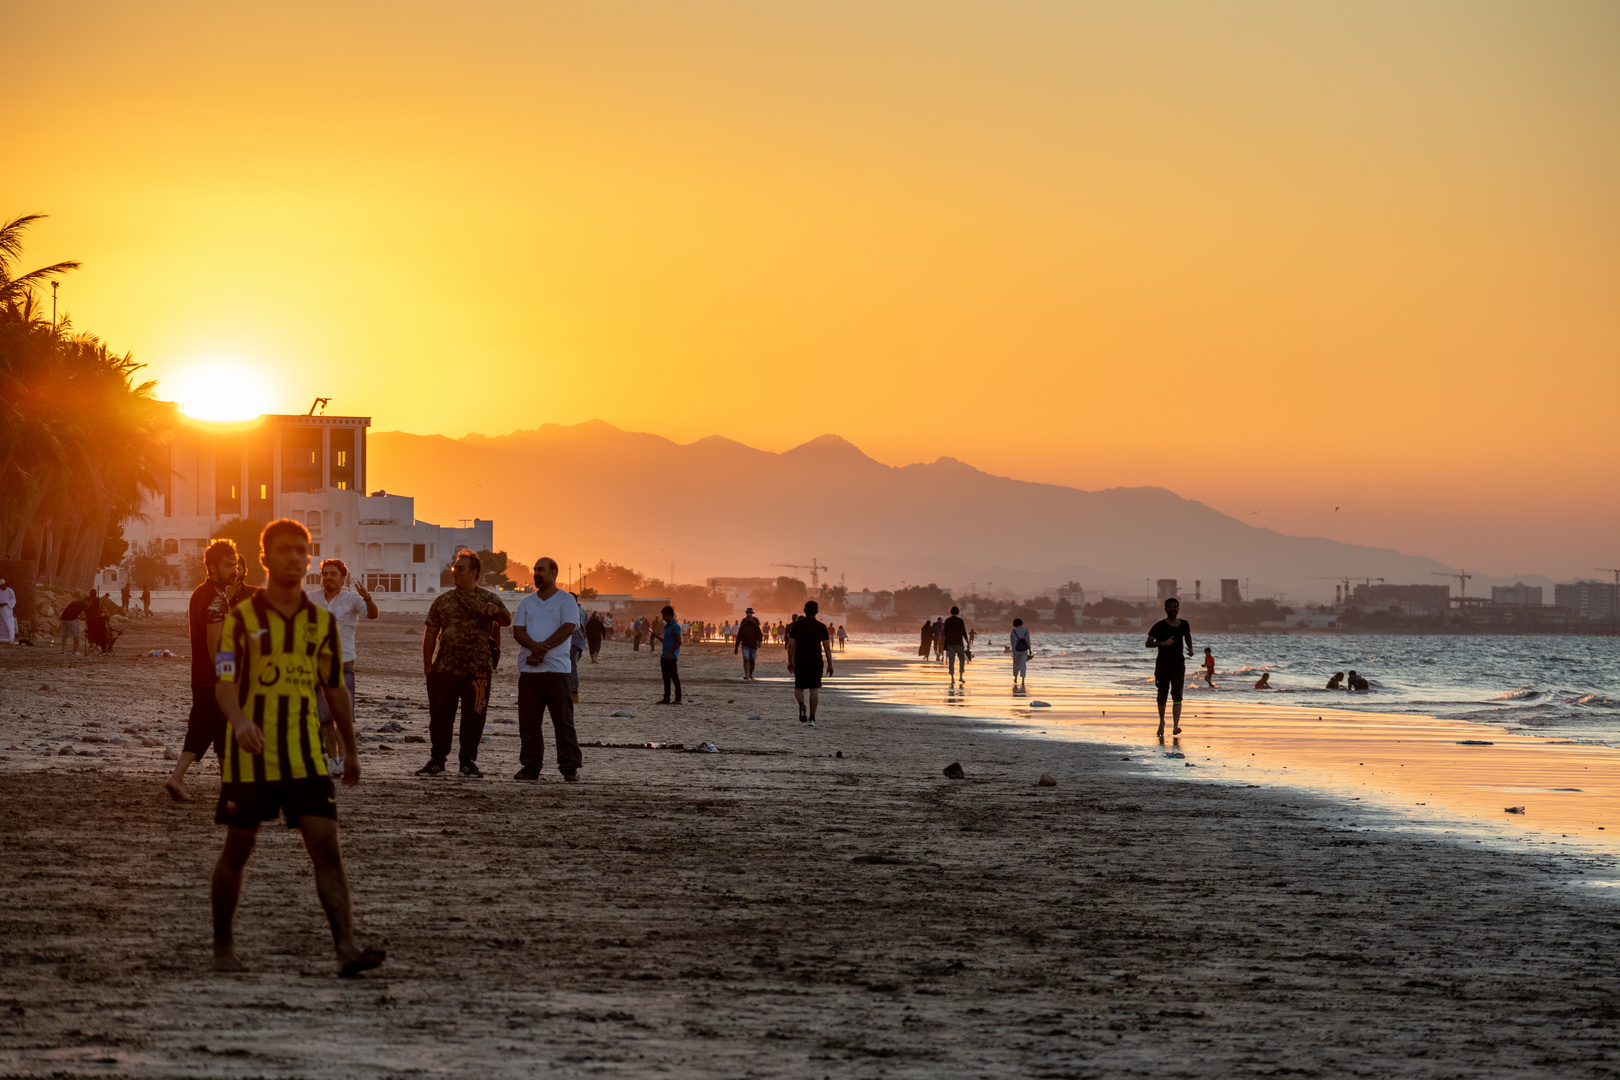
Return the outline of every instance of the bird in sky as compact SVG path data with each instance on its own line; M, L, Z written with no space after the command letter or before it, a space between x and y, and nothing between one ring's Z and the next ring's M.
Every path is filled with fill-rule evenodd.
M1338 512L1340 508L1341 507L1336 506L1335 508L1335 512Z

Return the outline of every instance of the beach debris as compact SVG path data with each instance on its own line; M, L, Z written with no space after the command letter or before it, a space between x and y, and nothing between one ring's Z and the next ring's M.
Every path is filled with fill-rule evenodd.
M1526 806L1519 806L1517 807L1505 807L1503 812L1515 814L1526 814Z
M608 714L614 718L632 718L634 714L630 710L620 709Z
M965 778L965 772L959 762L953 762L944 768L943 775L952 779L961 779Z
M1037 786L1044 787L1056 787L1057 781L1050 774L1042 773L1037 782Z
M684 752L693 753L720 753L719 749L713 742L704 742L696 746L689 748Z
M1028 702L1028 707L1033 708L1051 708L1050 704L1044 701L1038 700Z
M1470 740L1457 740L1456 745L1473 745L1486 746L1495 745L1492 741L1468 739Z
M835 756L838 758L843 758L842 750L836 752Z
M1197 767L1195 763L1189 762L1184 762L1184 767Z
M1165 753L1165 758L1177 759L1181 759L1185 757L1184 752L1173 750Z
M401 733L406 730L404 726L397 721L392 720L378 727L378 731L386 733Z
M153 649L145 655L155 658L173 658L175 654L169 649L164 648L162 649Z
M746 718L750 722L757 722L762 720L762 717L758 715L753 715Z

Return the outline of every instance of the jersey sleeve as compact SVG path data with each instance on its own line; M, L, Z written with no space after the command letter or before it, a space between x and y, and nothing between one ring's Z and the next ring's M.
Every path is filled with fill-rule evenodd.
M235 683L246 665L247 653L245 628L238 613L233 609L225 615L221 632L219 647L214 659L216 678L220 683Z
M343 685L341 632L336 618L329 613L325 613L326 632L322 635L316 658L317 681L323 686L335 688Z

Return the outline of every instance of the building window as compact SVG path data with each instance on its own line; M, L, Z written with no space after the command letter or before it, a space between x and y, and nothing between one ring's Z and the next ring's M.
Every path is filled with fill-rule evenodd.
M318 464L317 459L318 451L312 450L309 453L309 465L313 467Z
M398 593L404 591L404 574L366 573L364 577L367 589L376 592L387 592Z
M336 465L339 467L346 467L347 463L347 451L341 449L336 451Z
M230 497L233 501L239 499L238 490L238 486L235 484L230 484Z
M334 525L340 527L342 524L342 517L340 512L334 514Z
M347 482L340 480L337 484L338 490L347 490Z
M321 512L317 510L308 511L308 518L307 523L309 528L313 531L321 529Z
M163 550L165 555L179 554L179 544L177 539L165 539L163 543Z
M426 560L426 546L422 544L414 544L412 550L412 563L424 563Z
M267 484L261 483L259 487L259 500L268 500L268 491Z
M321 575L318 573L306 574L305 583L309 585L317 585L321 584Z
M312 542L311 547L311 552L312 556L317 558L321 556L321 546L319 542Z

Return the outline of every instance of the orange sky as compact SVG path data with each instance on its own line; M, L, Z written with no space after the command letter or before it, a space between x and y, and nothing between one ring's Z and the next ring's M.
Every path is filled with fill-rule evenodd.
M77 323L136 353L173 396L204 366L246 365L265 377L264 410L304 410L317 392L385 429L484 434L595 417L685 440L716 432L775 450L833 430L894 464L950 454L999 473L1090 487L1155 483L1276 529L1398 547L1490 572L1578 573L1620 562L1615 416L1620 394L1620 7L1612 3L800 3L298 4L57 3L8 9L8 81L20 105L8 137L1 213L47 212L24 261L84 260L61 294Z

